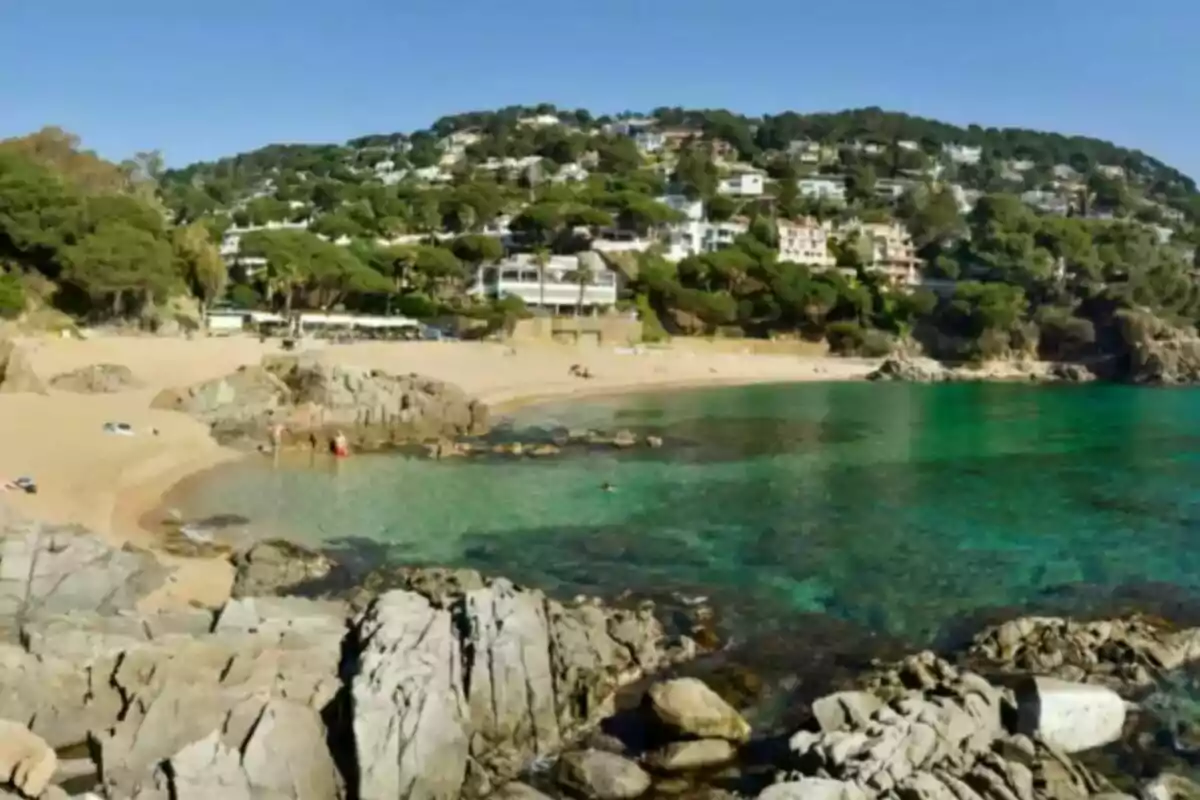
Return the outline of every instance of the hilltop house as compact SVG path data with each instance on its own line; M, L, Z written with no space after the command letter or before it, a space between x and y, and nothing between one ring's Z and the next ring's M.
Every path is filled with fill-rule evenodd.
M746 170L721 179L718 185L718 192L723 195L735 197L761 197L764 192L764 174L757 170Z
M861 234L870 245L870 258L865 267L869 270L883 273L894 286L914 286L920 282L920 260L917 256L915 245L908 230L900 223L866 223L854 221L841 228L842 235Z
M797 186L799 194L806 198L820 199L838 203L844 203L846 199L846 189L844 176L815 176L797 179Z
M738 236L749 231L746 219L736 218L722 222L714 222L703 220L692 220L667 227L667 248L663 255L667 260L678 261L689 256L713 252L731 245Z

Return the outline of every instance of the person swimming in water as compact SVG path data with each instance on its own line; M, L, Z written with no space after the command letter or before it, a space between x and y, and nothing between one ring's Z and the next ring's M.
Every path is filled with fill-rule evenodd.
M612 483L605 481L601 486L602 491L609 492L613 492L617 489Z

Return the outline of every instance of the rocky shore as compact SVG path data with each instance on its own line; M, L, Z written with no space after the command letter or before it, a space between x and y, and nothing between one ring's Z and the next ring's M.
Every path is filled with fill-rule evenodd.
M899 798L906 800L1055 800L1136 794L1149 798L1195 797L1200 790L1181 774L1195 756L1190 722L1168 689L1200 658L1200 631L1140 618L1081 623L1057 618L1024 618L984 629L959 653L922 653L869 667L843 685L829 686L792 716L803 721L785 731L752 729L739 697L694 677L712 640L698 627L665 626L649 602L615 605L583 598L567 603L471 570L379 568L348 583L331 557L283 542L261 542L231 556L237 575L232 598L220 606L146 613L142 600L173 580L173 570L147 551L109 547L83 529L30 522L5 514L0 551L0 797L133 799L238 798L290 799L509 798L763 797L772 800Z

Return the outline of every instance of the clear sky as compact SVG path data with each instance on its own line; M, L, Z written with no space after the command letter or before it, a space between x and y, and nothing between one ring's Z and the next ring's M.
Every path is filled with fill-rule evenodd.
M1200 178L1200 0L673 0L0 0L0 137L55 124L82 135L85 144L111 159L159 148L173 166L248 150L273 142L342 141L363 134L417 129L448 113L546 101L601 113L668 105L728 108L746 113L829 110L874 105L964 123L1018 126L1092 135L1137 147Z

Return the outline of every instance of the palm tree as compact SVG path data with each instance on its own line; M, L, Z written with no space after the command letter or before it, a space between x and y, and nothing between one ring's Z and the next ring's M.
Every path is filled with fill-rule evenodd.
M546 269L550 262L550 252L545 248L538 248L533 251L532 263L536 266L538 275L539 285L539 305L543 310L545 307L545 281Z
M576 310L576 316L581 316L583 303L586 287L590 285L594 282L594 274L591 268L581 262L578 267L572 270L565 276L567 280L576 282L579 288Z

